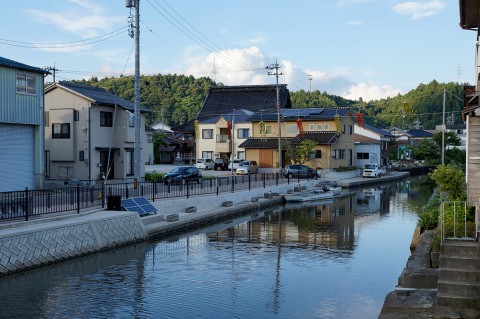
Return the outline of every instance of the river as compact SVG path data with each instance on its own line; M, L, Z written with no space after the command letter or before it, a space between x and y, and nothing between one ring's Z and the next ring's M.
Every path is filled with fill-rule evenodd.
M257 213L172 238L133 245L72 260L0 278L0 318L287 318L378 318L386 294L393 290L410 254L409 246L418 217L416 212L426 203L432 192L433 186L424 175L386 185L349 191L333 201L296 206L291 205Z

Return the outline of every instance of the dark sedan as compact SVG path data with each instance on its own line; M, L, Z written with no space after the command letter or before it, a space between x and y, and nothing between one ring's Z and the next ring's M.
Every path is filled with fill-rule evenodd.
M285 177L292 178L315 178L320 177L319 171L318 173L316 169L313 169L307 166L299 164L296 164L292 165L288 165L283 169L283 173Z
M202 176L200 172L197 167L191 166L181 166L172 170L172 171L165 175L164 180L164 185L173 184L184 184L190 181L196 181L197 183L201 183Z

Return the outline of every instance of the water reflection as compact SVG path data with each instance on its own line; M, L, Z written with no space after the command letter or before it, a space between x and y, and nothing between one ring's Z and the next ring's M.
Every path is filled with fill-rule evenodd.
M374 318L378 315L386 293L392 290L409 254L409 243L417 217L412 211L426 202L433 191L426 179L416 178L390 184L347 192L331 201L311 203L297 206L289 205L249 215L165 240L126 247L37 269L21 274L0 278L0 318L28 317L33 318L238 318Z

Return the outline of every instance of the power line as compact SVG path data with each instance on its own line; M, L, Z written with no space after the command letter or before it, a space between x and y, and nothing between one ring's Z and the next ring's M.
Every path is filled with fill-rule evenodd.
M126 31L127 27L122 28L102 36L92 38L84 40L73 41L69 42L49 43L25 42L9 40L5 39L0 39L0 44L11 46L27 48L42 49L59 49L75 47L85 46L105 41L120 35ZM79 43L81 42L87 42L85 43ZM101 39L98 38L101 37Z

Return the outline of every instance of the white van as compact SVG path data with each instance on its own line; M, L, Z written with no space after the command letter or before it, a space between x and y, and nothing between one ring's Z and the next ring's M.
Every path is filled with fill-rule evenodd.
M208 159L200 158L196 160L196 162L195 166L199 169L203 169L207 170L209 169L213 170L215 166L215 162L211 159Z

